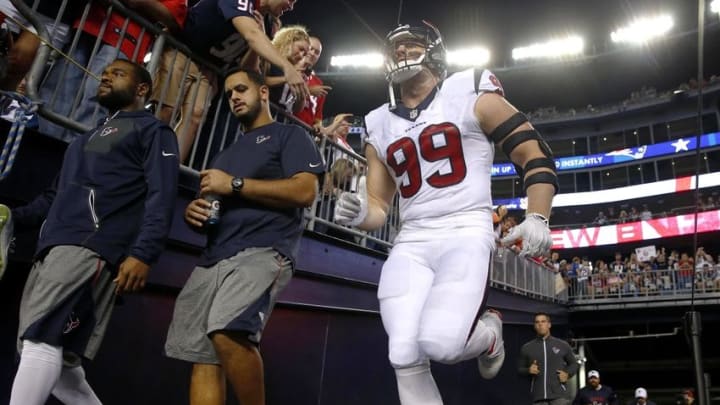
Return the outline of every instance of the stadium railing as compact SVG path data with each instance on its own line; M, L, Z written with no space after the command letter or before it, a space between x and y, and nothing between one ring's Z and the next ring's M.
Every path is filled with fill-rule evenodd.
M588 276L573 276L565 280L568 287L568 299L571 303L579 305L583 304L649 302L676 301L691 297L694 293L696 297L717 299L720 294L720 266L710 264L707 268L686 270L672 269L657 269L626 272L620 274L612 272L592 274Z

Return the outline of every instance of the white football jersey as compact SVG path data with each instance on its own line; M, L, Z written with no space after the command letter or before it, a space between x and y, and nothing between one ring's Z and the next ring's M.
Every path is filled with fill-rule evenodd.
M440 88L416 109L408 109L400 104L394 113L389 110L387 103L372 111L366 116L367 140L375 149L396 183L399 194L401 230L395 242L421 240L441 236L456 236L466 230L476 233L492 232L491 170L494 154L494 146L482 130L474 113L474 107L477 99L483 92L496 92L502 94L502 87L491 71L471 69L454 74L445 80Z

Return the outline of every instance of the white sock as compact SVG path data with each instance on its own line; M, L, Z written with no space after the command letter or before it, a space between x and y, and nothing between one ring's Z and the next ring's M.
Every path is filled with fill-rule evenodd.
M401 405L442 405L443 403L439 391L431 373L429 361L419 365L406 368L395 369L396 376L400 401Z
M63 367L60 377L52 392L53 395L66 405L101 405L100 401L88 383L85 378L85 372L81 366L75 367Z
M44 405L57 381L60 376L62 367L62 348L44 343L24 340L20 363L15 378L12 389L10 405Z

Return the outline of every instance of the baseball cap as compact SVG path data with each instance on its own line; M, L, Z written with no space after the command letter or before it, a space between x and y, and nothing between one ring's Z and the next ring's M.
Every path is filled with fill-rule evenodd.
M596 370L592 370L588 372L587 378L600 378L600 375L598 371Z
M647 392L645 388L640 387L635 390L635 398L647 398Z

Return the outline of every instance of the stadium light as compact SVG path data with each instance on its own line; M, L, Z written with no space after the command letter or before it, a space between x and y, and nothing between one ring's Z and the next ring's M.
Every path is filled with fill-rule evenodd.
M383 56L379 53L366 53L362 54L356 54L331 56L330 66L344 68L342 67L369 68L378 68L383 66Z
M710 5L710 9L712 12L720 14L720 0L713 0Z
M481 47L472 47L470 48L466 48L454 50L448 50L447 55L447 60L448 64L458 66L485 66L490 60L490 53L488 49Z
M672 17L668 15L664 15L656 17L637 19L630 24L611 33L611 38L614 43L632 43L637 44L644 43L654 38L659 37L670 31L674 25L674 21Z
M455 50L448 50L447 56L447 60L449 64L457 66L484 66L490 61L490 53L488 49L481 47L472 47ZM383 66L383 56L379 53L368 52L361 54L354 54L331 56L330 66L342 68L348 67L353 68L377 68Z
M570 36L566 38L552 40L542 43L538 43L523 47L517 47L512 50L512 56L514 60L520 60L534 58L556 58L581 54L584 49L584 42L582 38L578 36Z

